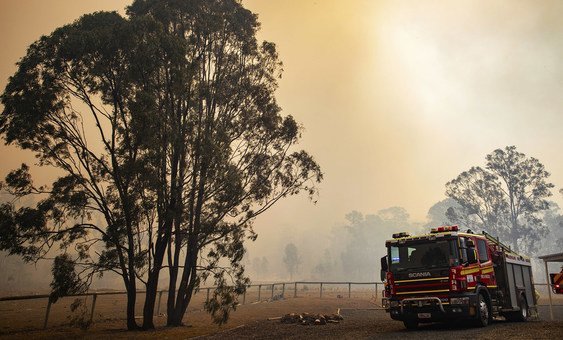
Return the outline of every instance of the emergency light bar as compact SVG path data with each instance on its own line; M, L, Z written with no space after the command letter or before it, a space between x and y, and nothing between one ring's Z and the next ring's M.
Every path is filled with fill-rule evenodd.
M431 229L431 233L449 232L452 231L459 231L459 227L456 225L452 226L443 226Z
M394 239L406 237L410 237L410 234L407 232L402 232L398 233L394 233L392 236Z

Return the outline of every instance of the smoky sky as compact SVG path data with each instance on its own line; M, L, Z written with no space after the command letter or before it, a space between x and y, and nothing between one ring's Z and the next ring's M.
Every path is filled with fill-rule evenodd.
M313 154L325 173L317 203L313 204L304 197L290 198L280 203L255 222L259 237L254 249L267 249L270 242L279 241L279 254L287 242L305 243L313 238L321 249L326 246L330 229L342 223L345 214L353 210L371 213L393 206L405 207L413 220L423 221L430 206L444 198L445 183L473 165L484 165L485 155L497 148L515 144L521 152L539 159L552 174L551 180L559 190L563 185L563 137L563 62L563 1L432 1L244 0L243 4L258 15L261 23L259 39L276 42L285 70L276 96L284 113L293 115L304 127L301 147ZM128 1L72 0L7 0L0 3L1 47L0 52L0 88L4 88L8 78L16 69L15 64L33 41L84 14L98 10L116 10L123 14ZM33 163L33 156L1 145L0 173L5 174L23 161ZM33 173L43 179L54 177L53 170ZM554 190L553 199L562 206L562 197Z

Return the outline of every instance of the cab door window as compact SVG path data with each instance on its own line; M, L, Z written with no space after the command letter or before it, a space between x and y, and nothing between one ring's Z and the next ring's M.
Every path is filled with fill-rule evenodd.
M464 237L460 237L460 247L462 260L464 264L472 264L477 263L477 258L475 252L475 248L473 244L473 241L469 238Z
M480 262L483 263L489 261L489 257L488 255L486 241L481 239L478 239L477 242L478 257Z

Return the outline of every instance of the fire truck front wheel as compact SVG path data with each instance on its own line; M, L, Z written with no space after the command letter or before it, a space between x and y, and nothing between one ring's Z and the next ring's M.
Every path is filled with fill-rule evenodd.
M489 315L489 307L485 298L483 294L479 294L478 300L477 311L477 318L476 322L479 327L486 327L489 323L490 316Z

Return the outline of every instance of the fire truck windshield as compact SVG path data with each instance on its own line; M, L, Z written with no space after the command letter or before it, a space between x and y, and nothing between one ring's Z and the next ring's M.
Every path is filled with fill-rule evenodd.
M459 259L456 240L449 240L440 241L418 240L414 242L409 242L402 244L395 244L391 245L389 250L390 266L391 271L401 271L411 269L449 267L459 265Z

